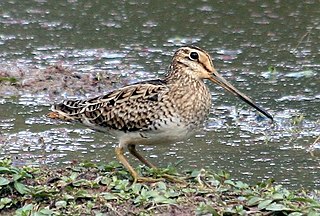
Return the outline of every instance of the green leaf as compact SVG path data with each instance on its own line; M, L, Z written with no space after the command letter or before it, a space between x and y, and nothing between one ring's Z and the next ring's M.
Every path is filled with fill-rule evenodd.
M89 191L84 190L80 190L78 191L74 194L76 198L91 198L94 196L91 194L87 192Z
M1 204L7 204L11 202L12 200L12 199L5 197L3 198L1 198L0 201Z
M19 216L22 215L20 216L30 215L30 211L31 212L33 208L33 204L28 204L26 205L21 208L17 209L17 212L16 210L15 215Z
M21 174L13 174L13 179L14 181L18 181L22 176Z
M131 186L132 193L137 194L139 194L140 190L141 192L142 184L138 183L136 183Z
M104 185L109 185L111 182L112 181L111 178L105 176L101 178L100 183Z
M224 183L232 186L236 186L237 185L233 182L235 181L229 180L225 180Z
M274 201L272 200L266 200L262 201L258 206L258 209L261 209L259 210L264 209L268 206Z
M3 198L1 198L0 201L0 211L2 209L7 205L12 202L12 199L5 197Z
M290 209L286 207L286 206L282 204L273 203L271 204L265 208L266 210L271 211L279 211L290 210Z
M170 191L166 191L164 195L169 198L169 197L173 198L174 197L178 197L182 194L178 191L176 191L172 189L168 190Z
M11 173L11 170L9 168L5 167L0 167L0 173Z
M218 214L218 213L211 205L203 203L200 203L196 210L196 215L202 215L210 213L213 216L218 216L221 214Z
M294 197L296 198L292 198L291 201L306 202L304 203L316 204L317 202L313 199L306 197Z
M194 188L183 188L182 191L184 193L195 193L197 190Z
M67 194L66 193L63 197L63 199L70 201L68 200L73 200L76 198L74 196Z
M257 205L260 201L265 200L263 198L259 197L252 197L247 203L248 206L252 206Z
M284 195L279 193L276 193L272 195L272 199L275 200L283 200L284 199Z
M84 186L89 184L89 181L85 179L79 179L81 180L77 180L72 183L73 186L77 187Z
M103 193L100 194L107 200L118 200L118 197L115 195L111 193L107 192Z
M153 201L156 203L161 204L174 204L176 203L175 200L166 198L166 197L160 195L155 197L154 197Z
M315 210L310 210L310 213L309 211L307 216L319 216L319 212L313 211Z
M303 214L304 213L297 212L293 212L288 215L289 216L302 216Z
M0 178L0 186L8 185L10 182L8 179L1 177Z
M244 183L241 181L237 181L235 185L234 186L240 189L244 189L249 187L249 185L245 183Z
M30 192L29 188L28 188L23 184L19 182L14 182L14 188L21 194L26 194Z
M77 179L75 178L77 178L79 174L74 172L68 177L73 181Z
M158 189L161 190L166 190L167 188L166 184L163 182L158 182L157 185Z
M159 196L159 192L154 190L150 190L152 191L146 191L145 196L146 194L146 197L150 198L151 197L155 197Z
M191 177L195 178L196 177L200 175L201 174L201 170L193 170L191 174Z
M40 213L48 215L52 215L54 212L51 210L47 208L44 208L40 210Z
M55 202L55 206L58 208L65 208L67 206L67 202L63 200L62 200Z

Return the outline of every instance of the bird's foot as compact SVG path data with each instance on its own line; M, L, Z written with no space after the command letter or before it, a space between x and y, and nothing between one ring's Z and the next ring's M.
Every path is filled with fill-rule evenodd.
M137 176L133 176L134 181L132 182L135 183L155 183L161 181L165 180L162 178L157 178L145 177Z
M182 179L179 178L168 174L163 174L162 177L169 181L173 183L177 183L180 184L185 185L188 183Z
M183 185L187 185L187 182L182 179L181 179L177 177L166 174L164 174L160 176L162 177L160 178L143 177L139 176L133 177L134 179L133 183L154 183L166 180L170 182L179 184Z

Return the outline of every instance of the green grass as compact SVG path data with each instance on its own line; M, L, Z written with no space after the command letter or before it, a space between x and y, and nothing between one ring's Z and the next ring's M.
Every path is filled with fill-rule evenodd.
M85 163L63 168L53 168L13 167L10 159L2 159L0 163L0 215L36 215L129 215L152 215L156 214L183 215L288 215L292 216L305 215L313 216L320 215L320 191L288 190L280 185L275 185L271 180L254 185L249 185L243 182L231 180L229 174L223 172L215 173L203 169L199 170L186 171L178 178L184 178L188 184L184 185L161 181L155 183L139 184L141 183L132 184L130 175L119 163L115 162L104 164ZM137 167L138 171L145 176L161 177L164 173L171 174L175 173L174 168L163 169L159 172L142 167Z
M4 77L0 76L0 83L3 82L9 82L11 84L16 84L18 81L18 79L14 77Z

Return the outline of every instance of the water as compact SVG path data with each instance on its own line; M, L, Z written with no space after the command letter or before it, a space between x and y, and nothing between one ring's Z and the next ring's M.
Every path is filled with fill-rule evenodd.
M144 156L162 166L181 161L179 169L204 168L229 171L234 178L254 182L263 179L272 178L288 187L319 189L320 159L317 152L312 156L307 150L320 134L319 112L320 88L319 72L320 64L318 55L320 36L318 9L320 5L319 1L296 1L288 3L284 1L272 1L262 3L258 1L220 1L213 3L206 1L192 1L177 3L170 1L152 2L117 1L25 1L11 0L0 2L0 62L1 66L0 75L7 73L17 76L22 73L32 76L25 80L26 85L22 89L0 85L0 146L0 157L11 156L17 165L28 164L32 165L47 164L58 166L77 160L108 161L115 159L113 147L118 143L112 138L77 125L51 121L45 117L51 103L65 98L86 97L103 93L111 89L136 81L161 76L165 71L176 48L185 44L195 44L207 50L212 55L216 69L240 90L256 100L261 105L274 115L276 124L270 125L266 120L260 120L254 111L240 101L219 88L211 85L213 106L205 128L189 140L180 142L170 146L142 147ZM83 92L77 89L81 84L76 83L59 90L55 95L50 92L55 85L43 83L44 87L34 81L35 70L40 77L43 70L51 65L61 65L81 74L101 74L116 79L112 84L97 88L89 83ZM272 65L277 71L271 72L267 69Z

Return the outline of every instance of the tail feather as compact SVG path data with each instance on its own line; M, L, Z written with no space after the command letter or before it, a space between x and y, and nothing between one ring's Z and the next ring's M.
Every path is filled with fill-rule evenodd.
M67 121L78 120L80 119L81 113L83 109L85 106L84 101L78 100L74 100L76 101L65 101L59 104L53 105L51 108L52 112L51 112L47 114L47 117L54 119L58 119Z
M46 116L52 119L60 119L60 116L58 112L49 112L49 114L48 112Z
M58 112L49 112L46 116L52 119L57 119L66 121L70 121L75 120L74 118L64 115Z

